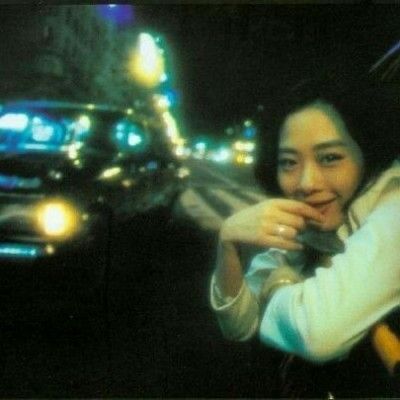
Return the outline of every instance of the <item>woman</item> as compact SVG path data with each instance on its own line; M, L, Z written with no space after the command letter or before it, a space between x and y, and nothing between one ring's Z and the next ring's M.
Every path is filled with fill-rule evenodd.
M235 340L247 340L258 335L262 344L290 355L289 376L283 384L286 389L301 371L301 377L290 391L264 394L264 396L282 396L319 397L331 393L342 396L398 396L399 392L384 392L377 384L369 385L354 376L368 372L386 376L381 364L374 365L367 336L376 323L396 311L400 303L400 253L397 249L400 243L400 167L397 158L399 154L400 108L383 86L364 81L346 89L310 82L300 85L275 104L260 138L256 174L267 193L275 196L239 212L226 220L220 230L217 263L211 286L211 303L225 337ZM239 254L243 245L259 246L260 250L246 272ZM390 381L393 391L399 390L398 382ZM357 371L361 364L353 359L362 360L363 372ZM365 348L363 358L356 353ZM385 379L385 391L389 390Z

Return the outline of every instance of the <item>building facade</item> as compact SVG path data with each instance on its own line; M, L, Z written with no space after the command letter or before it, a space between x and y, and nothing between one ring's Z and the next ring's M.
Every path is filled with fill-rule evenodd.
M18 6L1 6L2 16L0 56L3 61L0 66L0 98L3 100L19 98L47 98L104 103L119 105L130 105L135 101L136 89L125 68L128 46L133 46L134 31L122 31L110 22L100 17L95 5L27 6Z

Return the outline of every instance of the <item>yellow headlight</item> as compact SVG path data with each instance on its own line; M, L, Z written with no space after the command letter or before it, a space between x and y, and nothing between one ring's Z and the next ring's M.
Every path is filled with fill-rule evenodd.
M37 219L40 230L46 235L53 237L65 237L73 235L78 230L79 215L78 210L66 202L58 201L50 201L39 205L37 212Z

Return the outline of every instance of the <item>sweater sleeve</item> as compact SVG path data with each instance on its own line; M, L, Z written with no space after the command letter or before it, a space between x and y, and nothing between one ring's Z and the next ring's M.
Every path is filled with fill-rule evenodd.
M243 283L241 289L236 297L223 297L216 283L214 274L212 275L210 293L210 304L217 317L223 335L228 339L242 341L248 340L257 333L260 321L260 315L271 293L275 291L277 287L292 282L298 281L302 279L295 267L292 268L287 265L287 258L291 256L295 260L299 261L298 255L289 254L285 251L276 249L271 249L267 251L259 254L254 257L248 270L244 277ZM298 262L298 270L302 264Z
M221 330L224 337L231 340L244 341L249 339L256 333L259 323L259 305L254 295L250 290L246 281L244 280L241 288L238 294L235 298L227 297L222 296L215 282L215 278L213 274L211 281L211 291L210 300L211 306L216 315Z
M368 216L362 227L347 239L345 252L332 258L331 268L317 268L314 276L296 284L278 289L268 304L260 325L260 337L263 342L278 349L296 354L310 361L323 362L344 356L353 346L361 340L375 323L400 304L400 253L398 249L400 241L400 196L390 196Z

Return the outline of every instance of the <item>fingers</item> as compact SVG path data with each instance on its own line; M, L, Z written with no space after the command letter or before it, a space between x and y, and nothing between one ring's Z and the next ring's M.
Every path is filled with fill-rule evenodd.
M266 235L264 239L264 243L261 244L267 247L277 248L285 250L301 250L303 249L303 245L299 243L294 240L287 239L283 237L281 237L270 235Z
M317 222L318 223L324 223L324 216L318 210L307 204L299 201L286 199L283 199L279 205L281 210L296 214L305 218L308 218Z
M274 247L287 250L299 250L303 249L303 245L299 242L296 239L298 233L297 229L293 228L293 227L277 223L265 226L264 230L258 236L258 244L268 247Z
M282 224L289 227L292 227L298 231L304 230L306 226L306 222L304 218L304 217L286 212L281 211L277 211L273 220L274 222Z
M297 229L287 225L283 224L273 224L266 228L265 233L270 236L275 236L286 239L293 240L295 239L298 233Z

